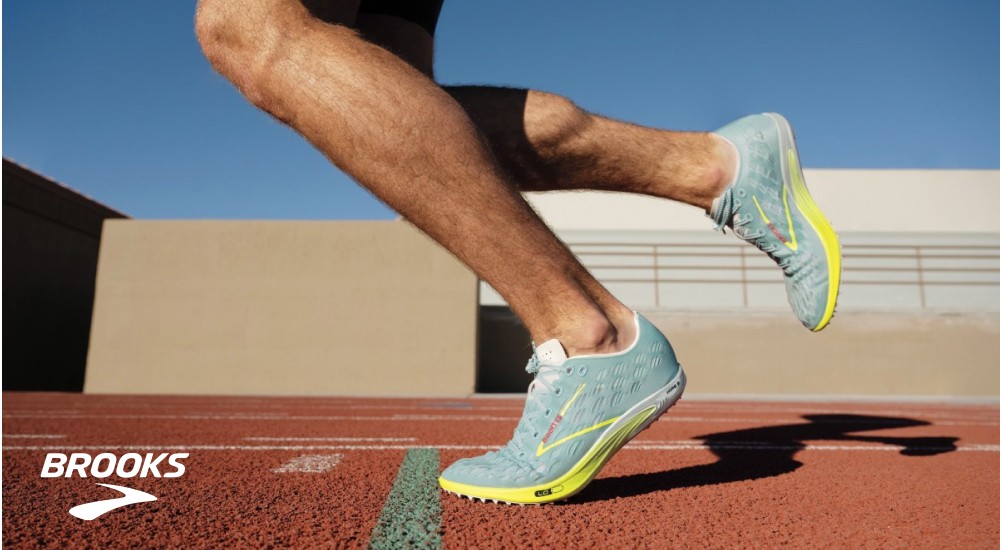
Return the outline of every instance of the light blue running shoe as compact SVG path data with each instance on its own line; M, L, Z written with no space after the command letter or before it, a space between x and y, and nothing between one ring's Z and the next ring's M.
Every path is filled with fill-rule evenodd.
M812 198L805 184L791 127L785 118L774 112L740 118L715 132L729 141L739 150L740 162L737 178L715 202L709 215L716 222L716 230L728 225L738 237L767 253L784 272L786 290L793 311L805 326L814 331L822 330L833 318L840 285L841 255L838 237Z
M583 489L620 448L654 421L681 397L686 381L670 344L660 331L640 315L635 314L637 340L627 349L618 353L567 358L561 344L555 339L538 346L526 369L536 377L530 386L523 415L510 442L498 450L475 458L458 460L442 473L439 482L443 490L471 498L522 504L542 503L568 498Z

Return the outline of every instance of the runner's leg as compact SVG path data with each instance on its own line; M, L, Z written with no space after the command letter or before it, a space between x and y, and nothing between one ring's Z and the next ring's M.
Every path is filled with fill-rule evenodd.
M719 137L706 132L673 132L626 123L586 112L564 96L534 90L481 86L445 86L445 90L457 99L486 138L501 165L521 190L532 191L591 189L645 194L687 203L709 211L713 202L733 179L737 161L735 151ZM433 36L416 23L394 16L361 14L356 26L365 36L401 57L429 76L433 76Z
M601 286L537 216L509 182L472 120L455 100L413 66L368 41L351 28L357 13L357 2L326 4L322 22L296 0L201 0L195 27L204 51L216 69L234 83L252 103L298 131L334 163L467 264L503 296L526 325L536 342L558 337L571 355L617 351L632 342L634 331L632 313Z

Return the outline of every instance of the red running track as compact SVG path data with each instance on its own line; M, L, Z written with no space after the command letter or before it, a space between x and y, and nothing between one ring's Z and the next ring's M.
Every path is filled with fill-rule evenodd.
M385 518L416 514L432 532L424 544L449 548L573 547L622 548L790 546L796 547L983 548L1000 546L1000 405L728 402L684 400L619 453L585 491L562 504L524 507L478 503L428 490L437 471L460 457L478 454L506 442L520 414L521 400L488 398L458 400L428 399L169 397L8 393L3 395L3 542L5 547L120 546L195 547L361 547L402 540L422 528L412 522L388 525ZM185 475L175 478L40 478L41 467L49 452L124 453L188 452ZM153 494L159 500L119 508L88 522L67 513L77 504L121 496L97 482L126 486ZM411 467L432 456L440 459L438 470Z

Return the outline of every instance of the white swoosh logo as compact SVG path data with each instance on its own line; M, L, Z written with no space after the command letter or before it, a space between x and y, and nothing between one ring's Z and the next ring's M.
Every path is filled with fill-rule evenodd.
M157 497L141 491L125 487L99 483L98 485L110 488L120 492L125 496L117 498L103 500L82 504L72 508L68 511L73 516L86 521L92 520L108 512L121 507L136 503L157 501Z

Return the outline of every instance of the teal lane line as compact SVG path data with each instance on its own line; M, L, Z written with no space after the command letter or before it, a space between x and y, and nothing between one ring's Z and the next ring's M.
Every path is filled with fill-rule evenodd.
M437 480L439 473L439 456L437 448L415 448L408 450L370 540L369 549L423 548L440 549L442 545L440 493Z

